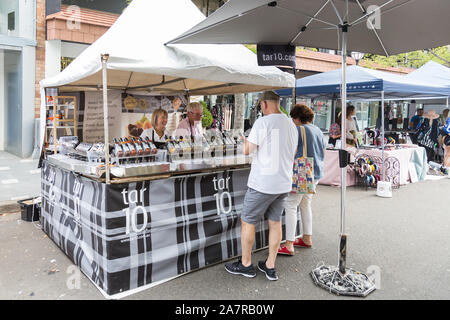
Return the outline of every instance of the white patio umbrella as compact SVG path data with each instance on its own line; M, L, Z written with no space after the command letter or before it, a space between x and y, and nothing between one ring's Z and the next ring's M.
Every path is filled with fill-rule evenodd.
M346 105L347 99L346 76L346 65L347 51L355 51L385 55L389 55L450 44L450 0L281 0L277 1L261 0L231 0L206 19L166 44L203 43L229 44L233 43L250 44L288 44L300 46L339 49L342 54L342 81L341 90L342 106ZM327 276L332 275L328 280L337 284L324 286L337 293L344 294L367 295L373 288L353 286L355 291L343 292L336 289L340 280L350 282L357 281L357 274L351 274L346 278L345 260L346 248L345 221L346 165L341 165L341 209L340 224L341 246L339 262L339 271L320 269L322 280L327 281ZM342 107L342 132L346 133L346 108ZM342 139L342 152L345 156L346 140ZM319 275L313 270L313 277ZM382 121L384 133L384 118Z

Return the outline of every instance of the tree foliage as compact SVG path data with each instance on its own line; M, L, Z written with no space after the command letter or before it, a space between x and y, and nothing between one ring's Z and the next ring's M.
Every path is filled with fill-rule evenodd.
M394 55L388 57L366 53L362 60L366 62L365 66L370 67L374 63L382 66L389 67L402 67L419 68L429 61L434 61L438 63L446 65L450 67L450 51L449 46L444 46L442 47L435 48L429 51L427 50L420 50L402 54Z
M202 127L205 128L209 128L211 125L213 121L213 119L212 115L207 106L206 102L202 101L199 102L203 105L203 110Z

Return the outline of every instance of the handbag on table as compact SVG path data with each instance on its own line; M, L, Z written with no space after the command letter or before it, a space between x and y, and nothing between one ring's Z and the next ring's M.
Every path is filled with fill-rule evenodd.
M300 129L303 145L303 156L295 159L294 158L292 189L291 193L298 194L316 194L316 185L314 179L314 157L307 157L307 148L306 131L304 127L300 125Z

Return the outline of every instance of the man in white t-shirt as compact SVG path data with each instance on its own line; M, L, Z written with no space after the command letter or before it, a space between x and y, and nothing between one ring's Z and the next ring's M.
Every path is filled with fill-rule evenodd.
M268 280L277 280L278 278L275 267L275 262L282 235L282 224L281 220L285 200L292 188L293 163L298 140L298 132L292 120L282 113L279 104L280 98L274 91L266 91L260 96L259 103L264 117L257 119L243 148L246 155L255 152L248 181L248 188L244 201L243 211L241 217L241 232L242 260L225 264L225 269L232 274L239 274L248 277L256 277L256 272L251 260L251 252L255 237L255 224L262 222L263 216L267 213L269 228L269 255L266 261L258 261L258 269L265 273Z

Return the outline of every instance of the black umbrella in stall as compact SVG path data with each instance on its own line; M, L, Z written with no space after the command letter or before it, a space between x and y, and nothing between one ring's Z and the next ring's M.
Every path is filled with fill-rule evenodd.
M346 60L348 51L357 51L389 56L395 54L450 44L450 0L281 0L277 1L259 0L229 0L226 4L199 24L172 40L168 44L196 43L235 44L265 44L301 46L336 49L342 52L342 74L341 91L342 105L346 106L347 98L346 73ZM312 277L316 283L337 294L365 296L376 288L364 274L346 268L345 200L346 190L346 167L348 163L348 154L345 150L345 139L342 139L342 147L340 151L341 185L340 243L338 267L324 265L312 271ZM346 108L342 108L342 132L346 132Z

